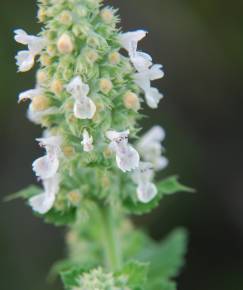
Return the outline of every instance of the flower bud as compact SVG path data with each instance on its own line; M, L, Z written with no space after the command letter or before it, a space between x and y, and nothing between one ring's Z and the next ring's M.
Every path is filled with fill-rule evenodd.
M58 51L63 54L67 54L72 52L74 48L73 43L71 38L68 34L64 33L65 34L62 34L58 40L57 45Z
M87 40L87 44L92 47L95 48L99 46L100 44L99 39L98 38L94 36L90 36Z
M42 95L38 96L35 96L32 100L32 106L34 111L42 111L46 110L49 106L49 100L46 96Z
M42 70L38 70L36 76L37 82L38 84L42 84L46 82L48 80L48 76L46 72Z
M93 63L98 59L98 55L96 51L91 49L89 50L85 53L85 57L88 62Z
M43 66L47 66L51 64L52 63L51 59L48 54L43 54L42 56L41 54L40 61Z
M57 79L55 80L53 80L51 84L51 88L52 92L53 92L57 95L61 93L63 90L63 85L61 81Z
M100 81L99 88L100 86L100 91L104 93L104 94L108 94L111 90L113 86L111 81L108 79L101 79Z
M120 61L121 58L119 53L115 51L111 53L110 53L108 57L108 59L110 63L110 64L115 65L117 65Z
M51 56L55 55L56 51L56 49L54 45L48 45L47 48L47 53Z
M79 204L81 200L81 196L79 192L77 191L72 191L68 193L68 199L72 205L76 206L79 205Z
M104 187L106 189L110 187L111 183L109 177L107 175L103 175L105 176L102 176L101 181L102 187Z
M104 150L103 154L106 159L110 158L113 154L113 153L109 147L107 146Z
M47 14L46 15L46 10L44 8L40 8L38 11L37 18L38 18L40 22L44 22L46 18Z
M138 111L140 108L140 102L138 96L134 93L130 91L129 91L124 95L123 99L124 105L127 109L131 109L135 111Z
M72 15L70 11L66 10L62 12L59 16L59 20L62 24L66 25L70 25L72 22Z
M73 146L64 146L62 149L64 156L69 158L74 156L75 154L75 150Z
M101 19L102 19L104 23L109 24L111 24L113 20L114 16L113 11L109 8L104 8L100 13Z

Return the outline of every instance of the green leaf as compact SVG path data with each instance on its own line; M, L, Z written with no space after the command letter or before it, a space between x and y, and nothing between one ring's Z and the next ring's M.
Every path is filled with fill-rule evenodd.
M149 282L146 289L149 290L176 290L176 283L168 280L163 279L159 279L155 281L152 281L150 284Z
M136 261L130 261L125 265L121 271L116 274L118 276L124 276L128 279L127 286L131 287L133 289L144 289L143 286L145 285L147 278L148 271L149 267L149 263L144 263Z
M172 176L168 178L159 182L157 185L157 186L159 193L160 196L173 194L179 192L195 192L195 190L189 187L182 185L178 180L178 176Z
M76 266L66 271L62 271L60 275L66 289L70 289L79 285L78 280L85 271L86 270L80 267L76 267Z
M26 199L28 199L40 193L41 192L41 188L35 185L31 185L26 188L13 194L11 194L4 198L4 201L8 202L19 198Z
M147 246L140 254L137 258L141 261L145 262L148 261L151 263L149 271L148 280L166 279L166 280L177 276L181 268L184 264L184 257L186 252L187 238L187 234L185 230L181 229L177 229L170 234L162 243L158 244L151 241Z
M77 209L74 207L70 207L64 211L60 211L54 208L52 208L49 212L44 215L45 221L45 222L53 224L57 226L60 226L72 224L75 221L76 217L76 213Z
M145 204L140 202L136 199L134 199L130 196L125 199L124 201L124 205L126 209L127 209L129 213L140 215L145 214L151 212L152 209L156 208L159 204L162 198L166 195L170 195L179 192L195 192L192 188L185 186L180 183L179 184L178 177L176 176L171 176L161 181L157 184L158 192L157 196L150 202Z

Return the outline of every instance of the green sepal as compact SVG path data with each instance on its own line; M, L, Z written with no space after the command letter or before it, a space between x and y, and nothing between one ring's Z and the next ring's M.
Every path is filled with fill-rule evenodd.
M72 224L75 221L76 217L76 213L77 209L74 207L70 207L70 208L63 210L58 210L54 208L52 208L49 212L44 215L45 222L53 224L57 226L60 226Z
M9 195L4 198L4 201L8 202L13 200L21 198L22 199L28 199L40 193L41 193L41 188L35 185L31 185L27 187L26 188L19 191L15 193Z

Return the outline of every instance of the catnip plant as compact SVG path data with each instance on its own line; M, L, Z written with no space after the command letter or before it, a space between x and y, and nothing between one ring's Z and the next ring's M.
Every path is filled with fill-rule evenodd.
M139 121L144 117L142 107L146 106L155 110L163 96L151 83L163 77L164 73L160 64L153 64L152 57L138 49L138 44L148 33L144 30L136 30L124 33L118 26L119 20L117 10L109 6L105 6L102 0L38 0L38 19L42 26L41 32L36 36L30 35L21 29L14 30L15 40L28 48L17 53L16 60L19 72L27 72L38 62L35 87L19 94L18 102L29 101L27 116L33 123L40 125L43 129L43 135L37 141L44 151L44 155L33 162L33 170L42 186L29 186L14 196L24 198L32 209L35 215L56 226L65 225L67 229L66 239L67 247L67 258L56 263L51 271L53 275L60 274L65 288L71 290L165 290L177 289L174 280L184 262L186 235L184 229L178 229L173 232L161 243L155 242L140 229L136 229L128 216L148 213L157 206L163 197L179 191L191 191L187 187L180 184L175 176L158 181L155 175L167 166L168 161L164 154L163 142L165 137L165 131L158 124L142 135Z

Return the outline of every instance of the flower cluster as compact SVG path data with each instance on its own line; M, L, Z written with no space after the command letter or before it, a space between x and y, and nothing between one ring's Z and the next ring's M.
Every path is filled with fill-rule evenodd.
M38 62L35 87L19 94L18 102L29 101L27 113L29 120L43 128L43 135L37 141L46 154L33 162L33 170L43 189L38 186L32 186L18 195L26 198L33 211L43 216L45 221L58 225L70 225L67 237L68 259L54 267L60 269L65 288L69 290L101 290L105 289L134 290L175 289L175 284L169 279L176 276L182 263L185 245L185 232L179 231L167 240L164 245L158 246L143 233L133 228L125 215L147 213L153 209L164 194L174 193L179 190L188 191L188 188L181 185L174 176L158 182L155 181L156 173L167 166L168 161L164 156L164 148L162 144L165 138L165 131L159 126L154 126L141 137L139 123L143 116L141 112L144 102L152 109L157 108L163 95L152 85L152 81L162 78L164 74L161 64L153 64L152 56L139 50L138 43L148 34L144 29L122 33L118 26L119 18L115 9L104 5L102 0L38 0L38 19L44 26L37 36L29 35L22 29L15 30L15 39L19 44L27 45L28 49L18 52L16 59L19 72L27 72ZM161 277L159 268L166 269ZM168 272L165 266L167 260L169 265ZM150 250L145 254L144 249ZM163 255L162 260L157 257Z
M131 173L125 176L137 185L137 196L141 202L146 203L155 197L157 190L153 183L154 171L162 169L166 166L167 161L162 155L163 148L160 143L164 138L164 130L157 126L148 133L134 146L128 143L128 136L136 137L136 120L140 117L141 99L139 95L144 93L147 104L152 108L157 108L162 96L157 89L151 86L151 81L164 77L162 66L157 64L153 65L151 56L138 50L138 42L144 38L147 33L144 29L125 33L120 33L116 26L118 19L113 9L109 7L100 8L100 1L65 1L51 1L41 1L39 16L40 20L46 22L45 29L37 36L29 35L21 29L15 30L15 41L28 46L28 51L20 51L16 57L19 71L23 72L32 68L37 55L42 67L37 71L37 83L36 88L22 92L19 96L19 101L31 100L28 111L28 118L36 124L40 124L47 129L48 136L37 140L46 150L46 155L33 163L33 169L44 186L44 193L30 199L30 204L34 210L42 214L48 212L55 204L56 196L67 187L63 183L72 166L76 166L76 170L86 171L95 160L99 162L96 167L103 167L107 173L108 179L112 179L112 153L114 153L118 168L125 173ZM128 58L119 52L123 47L128 53ZM78 186L74 183L70 188L72 192ZM78 191L83 195L84 190L79 187ZM72 176L80 177L73 171ZM68 170L59 170L60 166ZM90 169L88 175L93 175ZM90 163L85 156L89 156ZM87 181L87 174L83 177ZM86 162L81 161L86 158Z

